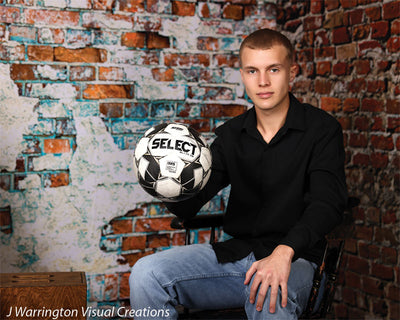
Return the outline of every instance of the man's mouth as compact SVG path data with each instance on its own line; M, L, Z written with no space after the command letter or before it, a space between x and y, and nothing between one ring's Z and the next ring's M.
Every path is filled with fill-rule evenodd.
M273 92L261 92L257 93L257 96L260 98L265 99L270 98L273 94Z

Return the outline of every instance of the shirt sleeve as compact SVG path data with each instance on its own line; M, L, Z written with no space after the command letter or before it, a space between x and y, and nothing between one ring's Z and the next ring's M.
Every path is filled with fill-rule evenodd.
M218 192L229 184L229 179L226 170L222 139L219 135L211 145L210 147L212 156L212 165L211 174L209 180L203 189L195 196L186 200L178 202L164 202L169 211L181 218L187 219L195 216L202 207L205 204L215 196Z
M335 119L335 125L331 125L330 129L324 130L324 132L316 142L309 165L308 174L308 186L304 201L306 205L304 212L301 218L289 231L280 244L288 245L293 248L295 252L295 258L299 256L305 250L311 248L320 240L342 221L343 214L347 201L347 192L344 169L344 160L345 156L343 144L343 136L340 124Z

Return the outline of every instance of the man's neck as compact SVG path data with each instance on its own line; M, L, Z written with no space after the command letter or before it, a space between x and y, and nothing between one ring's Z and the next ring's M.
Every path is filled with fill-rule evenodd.
M256 108L257 128L260 133L268 144L283 126L286 120L287 115L289 107L290 100L288 95L287 101L284 105L279 108L275 108L270 110L261 110Z

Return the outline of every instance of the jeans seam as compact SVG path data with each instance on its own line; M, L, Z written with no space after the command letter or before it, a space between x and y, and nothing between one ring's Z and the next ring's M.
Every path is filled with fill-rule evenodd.
M167 283L163 284L162 285L163 288L169 287L179 282L194 280L199 279L214 278L233 277L243 277L244 279L245 273L236 272L234 273L217 273L213 274L195 275L188 276L177 278Z

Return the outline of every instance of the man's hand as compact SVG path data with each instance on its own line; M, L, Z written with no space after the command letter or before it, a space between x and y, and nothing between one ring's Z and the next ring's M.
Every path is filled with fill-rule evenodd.
M291 262L295 251L290 247L285 245L278 245L275 249L269 256L253 263L246 274L244 285L248 285L253 275L255 276L250 291L250 303L255 303L257 294L257 299L256 310L261 311L263 307L264 301L269 287L271 287L271 293L269 311L274 314L275 310L279 286L281 287L282 299L282 307L286 307L287 303L287 284L291 267Z

